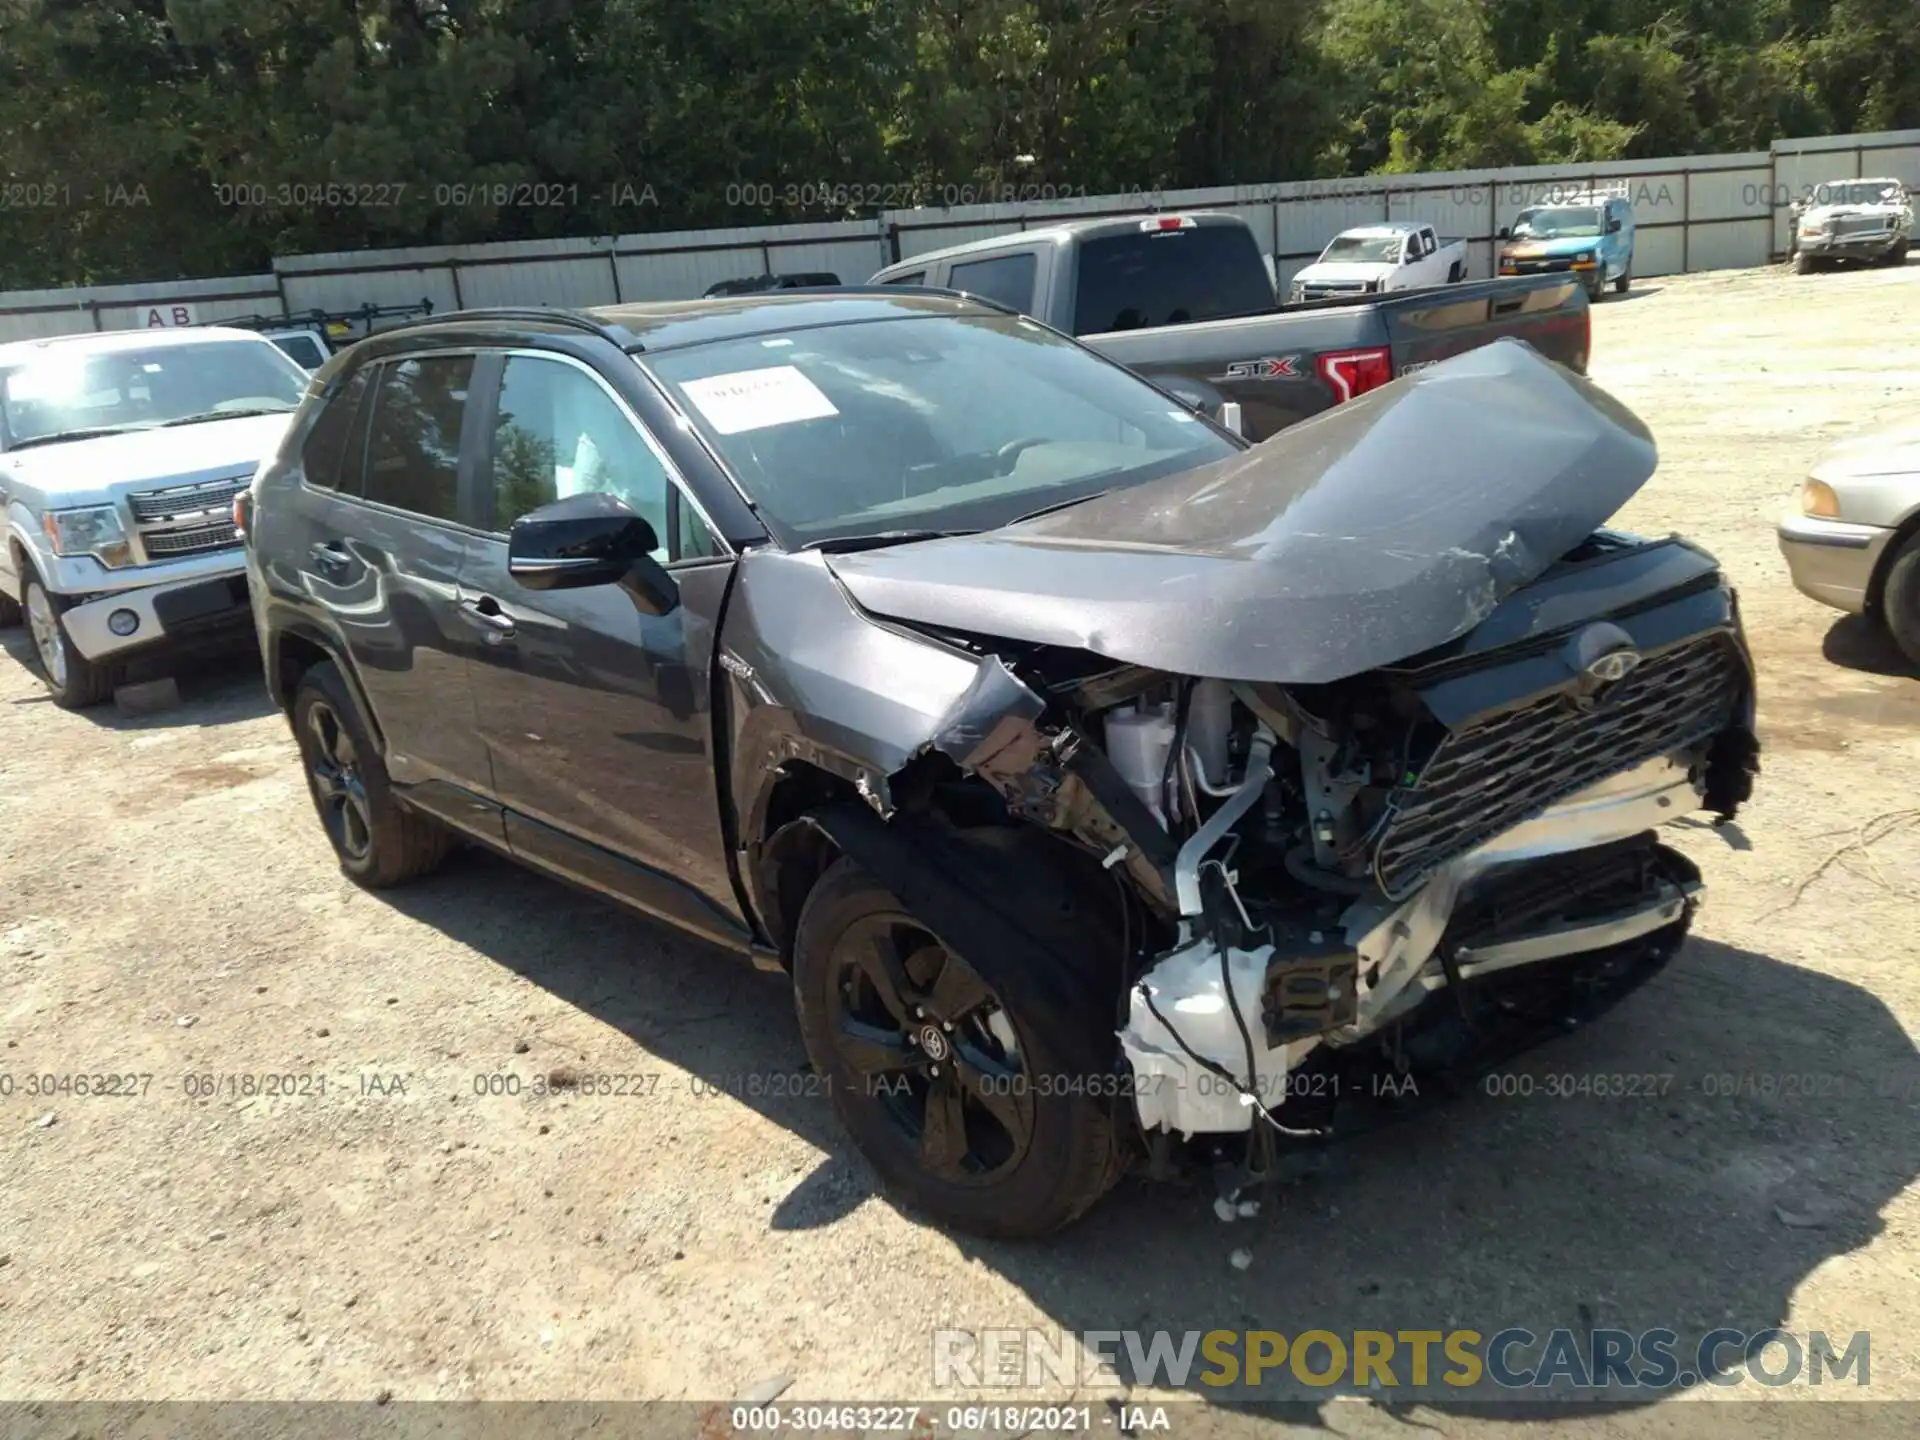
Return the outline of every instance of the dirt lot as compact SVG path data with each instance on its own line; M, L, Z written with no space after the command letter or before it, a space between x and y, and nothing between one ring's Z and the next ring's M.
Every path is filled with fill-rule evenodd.
M0 1074L0 1396L46 1398L730 1398L787 1375L786 1399L927 1399L935 1327L1368 1329L1605 1326L1872 1331L1872 1396L1920 1400L1920 903L1920 687L1867 632L1793 593L1772 537L1775 513L1829 439L1920 400L1920 262L1899 273L1736 272L1650 282L1595 312L1595 374L1651 423L1664 464L1621 524L1690 533L1718 552L1739 588L1761 667L1765 774L1737 830L1678 830L1712 887L1694 942L1668 972L1603 1023L1533 1057L1528 1075L1663 1074L1665 1093L1626 1099L1472 1096L1420 1125L1359 1143L1252 1219L1223 1227L1202 1195L1128 1182L1078 1228L1046 1246L992 1246L938 1232L879 1198L819 1099L788 1094L803 1058L781 981L479 853L415 887L375 898L340 878L306 800L286 728L244 661L191 673L184 707L142 719L61 713L40 697L22 630L0 639ZM641 1079L626 1097L478 1094L560 1068ZM28 1095L30 1075L151 1075L130 1098ZM325 1093L249 1099L220 1076L324 1076ZM1403 1426L1364 1403L1331 1403L1326 1423L1343 1435ZM1513 1432L1505 1420L1427 1417L1425 1427Z

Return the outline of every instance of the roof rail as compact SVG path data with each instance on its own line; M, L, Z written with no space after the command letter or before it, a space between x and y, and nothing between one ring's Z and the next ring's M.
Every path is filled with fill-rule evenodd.
M555 307L527 306L502 306L458 309L420 317L389 328L383 334L432 325L498 321L557 325L600 336L628 351L641 349L640 341L623 326L608 324L580 311Z
M795 287L779 292L766 292L770 294L822 294L829 293L863 295L921 294L953 298L961 298L1008 315L1020 315L1024 313L1017 308L991 297L951 287L896 284L863 284L813 287Z

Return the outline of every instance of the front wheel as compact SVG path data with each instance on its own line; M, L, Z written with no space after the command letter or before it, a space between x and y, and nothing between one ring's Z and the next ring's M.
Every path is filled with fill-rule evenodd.
M1612 283L1614 292L1620 296L1628 293L1631 282L1630 270L1624 270Z
M1817 267L1817 263L1814 258L1805 251L1797 252L1792 259L1795 273L1799 275L1806 275L1812 273Z
M415 878L438 866L452 847L452 836L437 823L397 803L382 759L336 666L323 662L304 673L294 696L292 720L311 797L344 874L367 888L383 888Z
M1882 258L1884 264L1891 266L1903 266L1906 262L1910 247L1910 239L1902 238L1891 247Z
M1920 667L1920 534L1909 538L1894 558L1887 571L1878 608L1887 631L1907 660Z
M996 1238L1035 1238L1059 1229L1091 1207L1118 1177L1120 1154L1111 1112L1092 1086L1073 1083L1052 1037L1035 1029L1019 995L997 993L856 861L843 857L824 874L803 907L795 940L793 982L800 1031L815 1072L827 1085L833 1109L889 1191L947 1225ZM1111 1028L1110 1017L1077 1017L1078 1021Z
M55 705L75 711L101 703L112 694L112 668L93 663L78 651L67 632L63 617L66 604L46 589L36 575L28 578L23 588L24 609L44 682Z

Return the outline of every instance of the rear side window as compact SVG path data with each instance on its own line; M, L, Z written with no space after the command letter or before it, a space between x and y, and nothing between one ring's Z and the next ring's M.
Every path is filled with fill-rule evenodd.
M1198 225L1193 228L1124 234L1088 241L1080 249L1074 333L1087 334L1202 321L1269 310L1275 302L1260 251L1250 231L1239 225Z
M459 519L457 478L461 431L474 361L469 355L431 357L391 362L382 368L375 394L367 444L364 498L430 518L453 521Z
M349 453L357 463L358 453L353 451L352 437L364 435L364 429L355 424L369 386L370 369L361 369L328 401L309 432L302 450L302 468L308 484L319 488L356 490L357 486L357 465L351 473L352 478L344 482Z
M311 371L316 370L323 364L326 358L316 341L309 335L275 337L272 342L298 364Z
M894 276L882 283L890 285L912 285L916 286L924 284L927 273L923 270Z
M995 257L990 259L953 265L949 274L949 287L1001 303L1027 313L1032 311L1037 257L1029 252Z

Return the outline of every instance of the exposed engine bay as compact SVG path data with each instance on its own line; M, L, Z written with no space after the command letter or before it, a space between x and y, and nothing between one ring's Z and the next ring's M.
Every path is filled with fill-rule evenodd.
M1343 1068L1430 1078L1486 1066L1606 1006L1657 970L1684 938L1700 886L1694 866L1655 838L1658 827L1704 807L1728 818L1748 794L1758 758L1751 732L1752 677L1732 597L1703 555L1691 582L1604 619L1559 628L1538 620L1500 645L1459 641L1430 654L1331 683L1298 686L1183 676L1070 651L977 642L982 668L931 748L998 792L1010 811L1094 855L1127 895L1125 1003L1115 1022L1140 1126L1151 1144L1230 1135L1311 1139L1327 1134ZM1544 579L1673 545L1601 533Z

